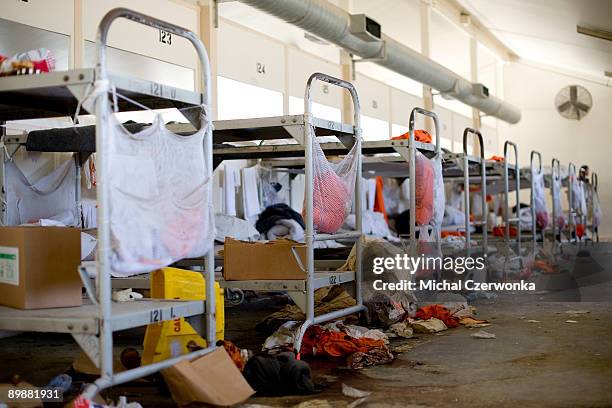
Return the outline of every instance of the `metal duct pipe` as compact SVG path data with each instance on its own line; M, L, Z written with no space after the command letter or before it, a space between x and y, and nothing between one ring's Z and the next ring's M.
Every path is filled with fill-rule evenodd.
M520 121L521 113L518 108L493 96L481 97L473 93L473 84L450 70L391 38L383 35L381 41L367 41L351 33L349 25L350 14L325 0L241 0L242 2L299 27L308 32L341 47L362 58L377 58L384 54L385 58L373 61L378 64L398 73L404 75L454 98L487 114L513 124Z

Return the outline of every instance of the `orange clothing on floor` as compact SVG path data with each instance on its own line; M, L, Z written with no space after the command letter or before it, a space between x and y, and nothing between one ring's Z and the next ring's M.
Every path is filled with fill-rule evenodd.
M503 162L504 160L505 159L501 156L494 155L492 156L487 160L490 160L498 162Z
M419 129L418 129L414 131L415 142L416 141L426 143L432 143L432 136L427 131ZM399 136L392 137L391 140L394 140L409 139L409 132L407 132Z
M461 231L441 231L441 238L444 238L448 236L465 236L465 232Z
M319 355L337 358L338 357L344 357L357 352L367 353L371 349L385 347L384 341L367 338L353 338L343 332L337 332L328 330L324 330L319 326L311 326L306 332L303 339L300 354L304 356L311 355Z
M388 216L385 207L383 189L384 188L383 179L381 176L376 176L376 188L374 206L374 211L379 212L383 214L386 221L388 221Z
M418 309L415 316L418 319L427 320L434 317L444 322L448 328L458 327L459 323L455 317L451 315L450 311L445 307L439 304L431 304Z

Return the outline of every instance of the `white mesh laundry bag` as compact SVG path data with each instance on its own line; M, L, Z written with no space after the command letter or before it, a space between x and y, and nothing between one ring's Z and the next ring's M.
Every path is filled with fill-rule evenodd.
M555 178L553 174L552 181L554 187L552 197L552 202L555 213L555 223L558 229L563 229L566 223L566 218L564 215L563 209L561 201L561 196L562 182L560 178Z
M533 166L532 165L531 172L533 183L534 206L536 217L536 224L538 228L543 229L547 227L549 219L545 196L544 173Z
M112 245L111 267L113 276L130 276L135 274L149 272L184 258L203 256L210 248L214 234L214 223L213 210L208 188L211 177L208 173L203 150L203 140L210 123L208 116L203 109L200 131L188 136L181 136L167 130L159 114L151 126L135 134L129 132L111 115L108 135L110 163L108 170L110 193L110 225Z
M325 233L335 233L342 225L350 212L355 184L357 170L358 150L358 143L356 143L343 159L337 163L329 163L315 135L315 129L311 127L313 148L313 221L315 230Z
M570 177L570 181L572 184L573 201L572 204L577 216L582 216L587 214L587 210L586 199L582 181L578 180L576 176L572 174Z

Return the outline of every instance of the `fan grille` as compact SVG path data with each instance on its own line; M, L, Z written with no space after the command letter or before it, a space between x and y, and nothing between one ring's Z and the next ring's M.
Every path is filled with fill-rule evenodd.
M566 118L576 120L580 120L585 117L592 107L592 97L589 91L585 88L579 85L571 85L561 89L556 96L555 101L555 106L560 115Z

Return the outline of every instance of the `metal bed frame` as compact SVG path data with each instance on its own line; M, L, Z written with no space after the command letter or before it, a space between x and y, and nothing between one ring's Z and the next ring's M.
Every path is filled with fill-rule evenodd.
M96 98L96 144L99 178L97 193L98 206L97 298L93 296L91 302L78 307L32 310L21 310L0 306L0 330L70 333L90 359L100 368L100 377L85 389L84 395L90 399L105 388L148 375L173 365L180 361L204 355L215 349L215 333L214 254L210 251L206 257L206 301L145 300L126 303L111 302L112 291L109 258L111 252L107 174L108 170L107 141L103 136L108 126L107 121L110 110L108 98L105 91ZM194 33L183 28L125 8L117 8L108 12L101 21L97 33L98 59L96 69L80 69L37 75L0 78L0 94L6 102L0 103L0 121L71 115L95 81L108 81L129 98L152 108L160 108L209 105L211 80L208 56L205 47ZM119 18L123 18L186 38L196 48L202 67L203 93L187 91L145 80L108 75L105 62L107 34L112 22ZM113 372L113 332L167 320L205 314L207 348L159 362L118 373ZM205 136L204 155L207 159L208 170L212 175L212 135L210 129ZM132 105L128 110L136 109ZM212 189L212 182L207 188Z
M294 155L303 154L305 170L305 233L306 259L303 263L295 253L296 259L306 274L306 278L301 280L266 280L220 281L222 287L234 289L264 291L286 291L300 308L305 312L306 318L300 328L295 340L294 349L299 352L304 334L311 325L320 323L359 312L365 311L362 295L362 211L361 207L363 196L361 177L356 177L354 203L356 215L356 231L347 233L327 234L317 233L314 228L313 215L314 161L313 143L317 143L315 137L325 135L335 135L342 143L322 144L325 152L348 152L356 143L357 147L357 174L362 173L360 104L356 90L351 83L320 73L313 73L307 81L304 100L304 115L292 115L279 117L221 121L215 122L215 141L219 142L292 138L300 144L283 145L235 147L216 147L215 152L215 163L219 164L223 160ZM343 88L350 93L353 103L354 125L340 124L330 121L323 121L312 116L312 104L311 89L314 81L320 81ZM314 245L315 241L339 239L356 241L356 262L355 271L339 272L315 272ZM317 288L355 281L356 305L321 315L315 316L314 292Z

